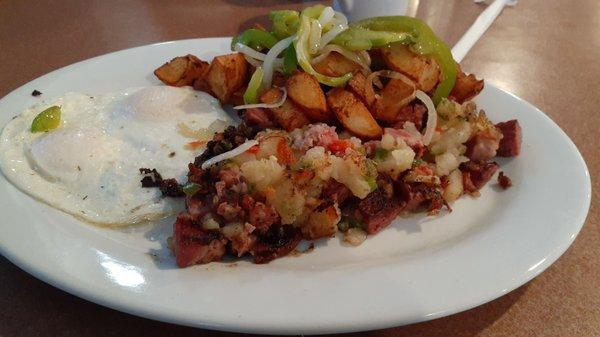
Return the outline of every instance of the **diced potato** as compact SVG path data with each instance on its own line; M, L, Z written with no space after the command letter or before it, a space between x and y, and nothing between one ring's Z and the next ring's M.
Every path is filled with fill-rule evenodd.
M205 76L207 74L209 67L208 63L200 60L195 55L187 54L189 55L177 57L166 63L154 71L154 74L164 83L171 86L182 86L191 85L198 79Z
M327 93L327 100L328 104L335 114L342 125L350 132L362 138L369 139L373 139L381 137L382 133L382 129L377 123L365 105L352 93L341 88L334 88Z
M440 78L440 71L436 62L431 58L418 55L409 50L407 46L395 44L389 47L382 48L382 55L389 69L403 73L417 81L418 86L422 91L429 92L436 86Z
M413 87L412 87L399 79L391 79L380 93L381 98L377 100L374 109L374 114L376 119L392 123L396 121L401 109L410 103L407 99L413 92Z
M343 76L347 73L351 73L357 71L362 70L361 66L355 62L352 61L340 54L336 52L331 52L322 60L316 64L313 65L314 69L318 72L325 75L335 77Z
M297 128L299 128L310 123L303 111L290 100L288 99L279 107L269 109L272 113L279 125L280 125L287 131L291 131ZM280 100L283 94L278 88L271 88L262 94L260 98L261 102L266 103L274 103Z
M304 72L298 72L289 77L286 83L286 86L288 97L303 109L309 119L315 122L326 122L334 119L334 115L328 110L324 93L316 78L314 76Z
M281 224L291 224L295 222L297 218L302 216L306 200L303 193L293 184L291 180L287 178L283 178L276 184L265 190L264 193L268 204L273 206L281 218Z
M316 208L310 215L305 223L301 225L301 230L305 238L312 240L324 237L332 237L337 231L337 224L341 218L340 210L335 203L326 203Z
M367 90L367 85L369 85L365 76L362 72L356 72L351 79L347 82L347 86L346 88L363 101L367 107L371 107L375 102L375 98L374 93Z
M484 85L484 80L477 80L473 74L466 75L463 71L459 71L457 75L456 81L455 85L450 94L450 95L456 102L462 103L472 98L478 94L483 89Z
M214 57L207 75L207 81L210 89L219 100L224 104L230 103L230 100L235 92L244 86L246 82L248 65L242 54L236 53Z
M451 203L459 198L463 193L463 176L460 170L458 169L452 171L448 176L448 183L443 192L443 197L447 203Z

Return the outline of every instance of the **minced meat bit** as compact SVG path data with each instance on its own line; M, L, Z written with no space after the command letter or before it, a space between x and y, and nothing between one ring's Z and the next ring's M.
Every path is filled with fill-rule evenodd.
M42 92L41 92L37 90L32 90L34 91L30 94L35 97L42 95Z
M504 174L505 173L501 171L498 176L498 183L502 189L507 189L512 186L512 182L510 178Z
M181 186L176 179L172 178L168 179L163 179L156 169L140 168L139 170L144 176L141 181L142 187L145 188L153 188L158 187L160 190L163 196L174 197L181 197L185 196Z

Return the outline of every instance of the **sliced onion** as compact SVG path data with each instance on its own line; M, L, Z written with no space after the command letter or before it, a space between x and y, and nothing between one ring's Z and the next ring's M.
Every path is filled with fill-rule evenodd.
M263 67L264 74L263 77L262 86L265 90L270 88L272 83L272 77L274 72L275 62L277 60L277 56L285 50L292 42L295 37L295 35L286 38L281 40L272 47L267 54L264 60Z
M335 12L332 7L327 6L329 7L325 7L318 19L319 22L322 27L324 27L326 25L334 18Z
M325 46L329 43L339 34L347 29L349 27L346 25L337 25L332 28L326 33L321 36L319 44L321 47Z
M240 43L236 43L235 48L234 46L235 51L239 52L252 58L262 61L264 61L267 55L263 53L257 51L245 45Z
M244 53L244 57L248 63L255 67L258 67L262 65L262 62L259 60L251 57L245 54Z
M314 54L318 52L320 48L320 44L322 29L322 27L318 20L312 20L310 28L309 39L308 37L309 54Z
M209 159L202 164L201 168L206 169L211 166L217 163L234 157L238 155L243 153L254 146L258 144L258 140L247 140L246 142L231 150L227 152L218 155Z
M346 16L343 13L336 11L334 15L334 19L336 19L339 23L339 24L348 26L348 20Z
M368 52L363 50L364 51L359 51L357 52L358 56L362 58L365 64L367 64L369 67L371 64L371 58Z
M413 93L397 104L402 105L407 104L414 99L416 90L416 85L411 79L404 75L398 72L389 70L381 70L371 73L366 79L367 83L366 84L367 97L375 97L375 92L373 88L373 82L377 80L380 77L384 77L398 79L405 83L413 88ZM379 81L378 87L382 88L382 84Z
M286 101L287 97L287 90L283 87L278 88L281 90L283 94L281 98L277 102L273 103L263 103L249 104L234 106L233 109L237 110L255 108L276 108L280 106Z
M427 108L428 112L427 124L425 130L423 134L423 144L427 146L431 141L436 129L437 125L437 112L433 103L430 97L423 91L417 90L415 94L416 98L420 100L424 103Z

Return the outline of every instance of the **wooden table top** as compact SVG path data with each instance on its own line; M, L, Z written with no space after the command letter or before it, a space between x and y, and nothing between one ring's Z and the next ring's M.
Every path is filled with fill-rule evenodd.
M548 114L572 139L584 156L592 177L593 193L592 205L585 225L574 243L556 263L535 279L501 298L468 311L432 321L396 328L358 334L354 336L600 336L600 212L598 176L600 168L597 134L600 129L600 61L600 0L568 1L527 0L519 2L516 7L506 9L461 64L464 69L532 103ZM277 8L300 8L310 2L264 0L260 1L229 0L213 1L185 1L118 0L86 1L73 0L53 1L3 0L0 6L0 98L23 84L57 68L95 56L130 47L177 39L232 35L258 20L265 22L268 11ZM157 322L121 313L83 300L54 288L30 276L0 256L0 336L179 336L228 336L233 334L200 330ZM485 7L468 0L428 1L421 0L417 16L427 21L449 45L453 45Z

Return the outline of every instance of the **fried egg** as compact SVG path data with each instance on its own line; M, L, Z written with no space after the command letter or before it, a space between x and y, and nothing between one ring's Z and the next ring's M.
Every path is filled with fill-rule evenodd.
M164 86L127 89L128 90L95 96L78 93L69 93L59 98L41 103L28 109L5 126L0 137L0 169L11 182L24 192L56 208L92 223L115 226L131 224L162 217L175 213L182 208L182 200L163 197L157 188L142 188L139 168L155 168L165 178L175 178L180 182L185 182L188 166L203 149L192 150L187 144L194 140L177 131L184 124L189 130L206 128L217 119L232 123L215 98L205 93L195 91L190 88L179 88ZM31 133L32 120L42 111L51 106L59 106L61 110L60 126L45 132Z

